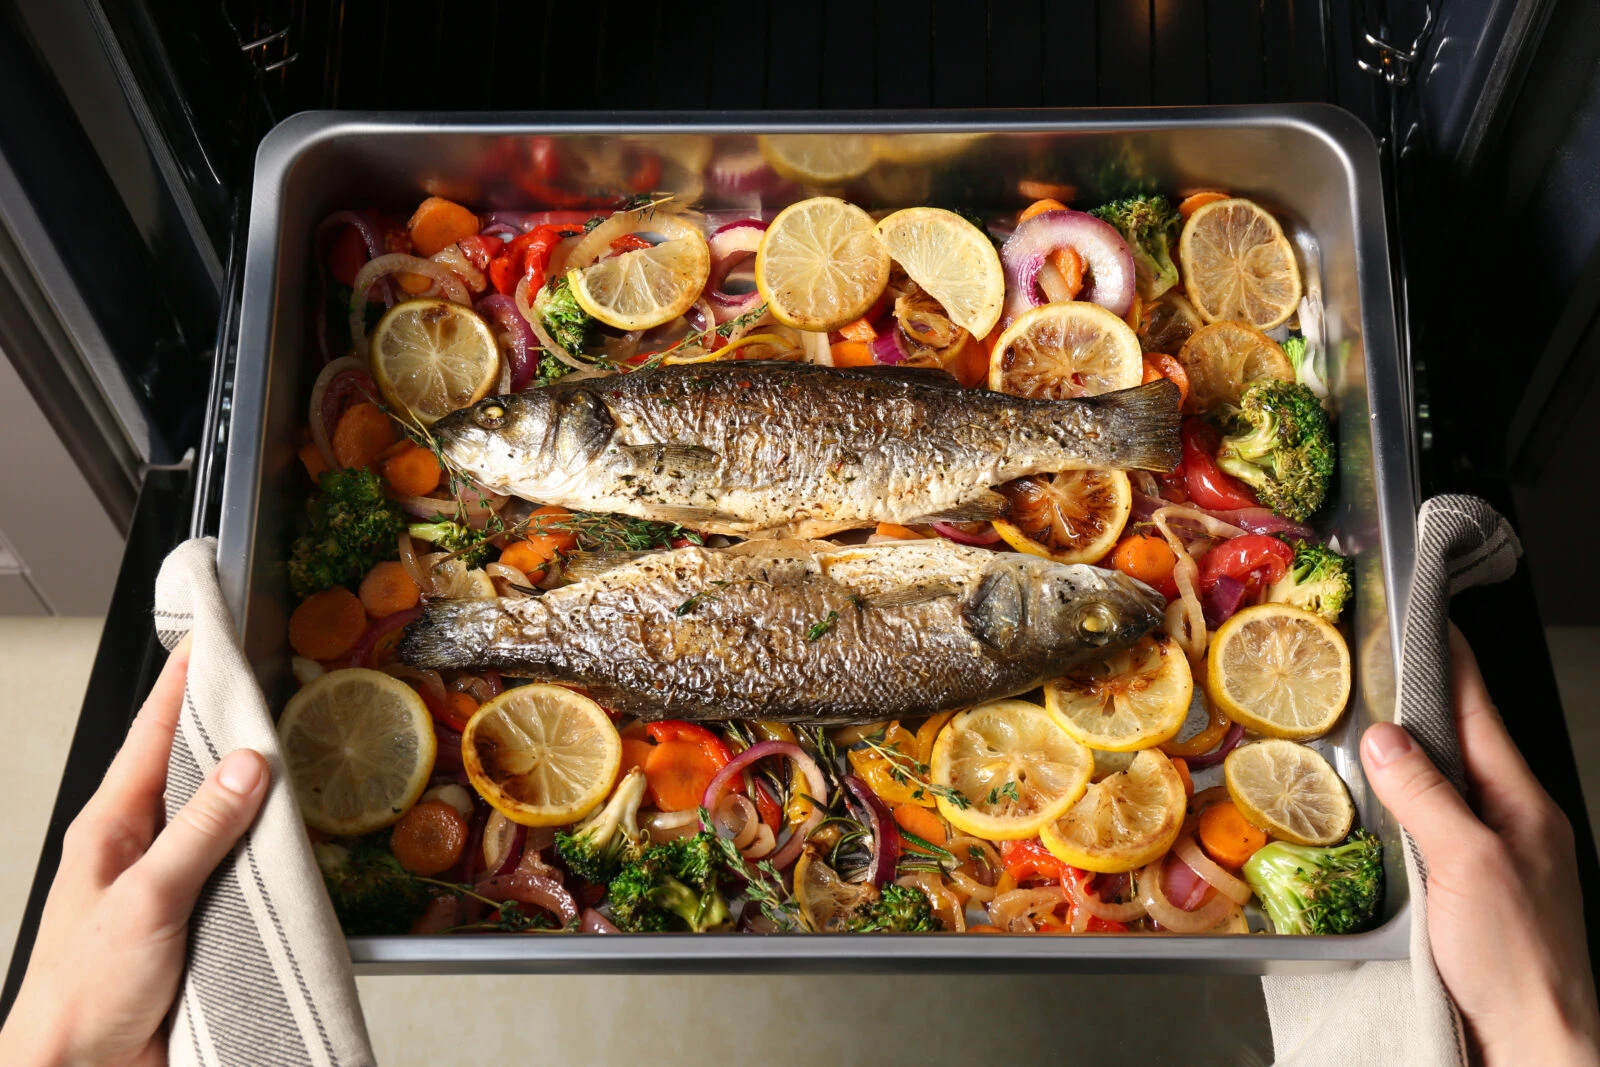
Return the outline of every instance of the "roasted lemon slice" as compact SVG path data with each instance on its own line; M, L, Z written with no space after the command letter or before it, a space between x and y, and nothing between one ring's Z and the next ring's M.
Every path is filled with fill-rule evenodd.
M1276 838L1303 845L1328 846L1345 839L1353 823L1354 809L1342 779L1319 753L1294 741L1267 739L1240 747L1229 754L1224 763L1225 784L1231 799L1249 822Z
M1187 293L1199 315L1208 323L1224 320L1242 322L1263 330L1281 325L1295 312L1302 295L1301 277L1293 249L1273 215L1251 200L1235 198L1212 202L1197 209L1184 224L1179 241L1179 260Z
M673 321L689 309L702 293L710 274L710 252L705 238L697 233L601 260L567 275L575 299L588 314L614 328L630 331L646 329Z
M314 829L340 836L360 836L390 826L415 804L427 785L435 759L436 740L429 712L418 692L386 673L367 669L341 669L324 674L291 697L279 719L278 734L286 770L306 823Z
M1188 659L1169 637L1146 637L1131 648L1118 651L1044 686L1046 707L1065 731L1095 750L1128 751L1155 746L1177 735L1187 717L1193 689Z
M846 881L807 847L796 862L793 873L794 898L807 929L814 933L842 932L850 913L872 900L877 895L870 885Z
M500 353L494 334L486 321L471 309L446 300L429 298L402 302L387 311L374 329L370 342L370 368L375 383L388 403L398 411L408 412L419 422L427 426L455 410L472 405L489 394L500 376Z
M527 826L556 826L582 819L606 798L617 776L621 759L621 741L616 729L598 703L563 686L535 684L512 688L482 705L470 718L462 737L463 761L470 781L484 799L509 819Z
M758 146L762 156L778 174L791 180L809 184L833 184L849 180L866 172L874 162L876 139L870 135L828 134L775 134L759 136Z
M887 286L891 262L888 250L875 236L873 219L864 210L835 197L817 197L795 203L778 214L767 229L758 248L754 269L756 284L775 319L798 330L829 331L859 318L869 310Z
M1042 842L1053 854L1072 866L1101 873L1116 873L1140 868L1170 850L1181 829L1186 809L1186 796L1181 777L1166 756L1155 749L1137 752L1127 770L1110 775L1089 786L1083 797L1060 818L1045 825L1040 832Z
M997 491L1010 503L1006 519L994 520L994 528L1012 548L1067 564L1098 561L1114 548L1131 514L1132 497L1131 481L1124 472L1112 470L1082 470L1029 476L999 486Z
M877 224L876 232L892 258L918 286L939 302L952 322L979 338L986 336L999 320L1005 298L1005 284L1002 264L991 240L970 222L951 211L920 206L895 212Z
M1188 338L1204 326L1190 302L1175 290L1169 290L1156 300L1143 305L1143 312L1139 320L1138 334L1144 351L1165 353L1176 356Z
M1137 335L1121 318L1097 304L1075 301L1046 304L1029 310L1018 316L996 341L990 357L989 389L1039 399L1069 399L1138 386L1143 380L1143 352Z
M1336 629L1316 615L1282 604L1263 604L1241 610L1220 627L1212 640L1207 662L1207 687L1209 695L1232 720L1269 737L1303 739L1323 735L1337 722L1349 697L1352 671L1348 647Z
M1203 412L1225 404L1237 404L1245 385L1260 378L1268 377L1291 382L1296 379L1293 365L1280 346L1258 330L1235 322L1218 322L1194 332L1178 351L1177 358L1184 366L1191 387L1185 410Z
M1033 837L1042 825L1059 816L1082 794L1092 772L1093 758L1089 750L1071 737L1041 707L1023 701L1001 700L958 714L938 734L930 759L930 775L940 813L960 831L991 841Z

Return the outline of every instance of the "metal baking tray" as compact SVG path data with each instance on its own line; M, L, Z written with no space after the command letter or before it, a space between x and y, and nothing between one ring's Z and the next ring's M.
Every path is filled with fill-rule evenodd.
M1340 108L1312 105L1199 108L929 112L516 114L303 113L283 121L262 140L255 172L220 522L219 573L250 659L275 706L289 695L285 561L304 493L294 450L317 360L310 339L312 234L320 218L343 207L373 205L404 213L426 194L446 195L481 208L537 208L511 178L538 138L584 169L596 192L626 193L630 162L647 149L666 161L656 182L709 209L773 206L810 194L798 187L737 190L708 179L707 159L753 149L755 134L875 135L883 138L879 162L840 191L869 209L928 203L981 209L1019 204L1018 180L1043 179L1077 185L1089 196L1111 195L1130 182L1167 190L1217 186L1261 201L1280 214L1300 251L1307 278L1319 277L1326 305L1332 379L1340 414L1340 464L1333 530L1357 561L1357 607L1348 631L1356 667L1355 695L1338 729L1318 744L1349 784L1363 824L1380 834L1388 849L1389 873L1381 925L1365 934L1331 937L1246 936L624 935L602 937L503 935L352 938L348 944L358 971L368 973L715 971L1083 970L1284 973L1319 971L1408 955L1409 915L1397 825L1371 794L1357 756L1357 740L1368 723L1393 718L1396 652L1413 566L1415 496L1407 368L1397 346L1377 146L1364 126Z

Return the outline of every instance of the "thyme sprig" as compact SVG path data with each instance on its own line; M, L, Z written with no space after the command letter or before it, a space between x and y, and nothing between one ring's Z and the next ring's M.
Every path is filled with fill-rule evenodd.
M971 807L971 802L963 793L949 787L936 785L929 780L930 769L928 765L902 753L893 745L885 746L881 743L886 736L883 730L862 739L862 744L883 759L893 780L899 784L912 786L914 800L929 794L943 799L962 810Z

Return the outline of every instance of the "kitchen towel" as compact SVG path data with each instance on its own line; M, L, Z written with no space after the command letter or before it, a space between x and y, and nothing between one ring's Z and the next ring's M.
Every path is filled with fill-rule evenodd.
M217 580L215 539L188 540L166 557L156 581L154 620L160 641L171 650L187 632L194 638L180 722L170 758L165 801L169 818L187 801L225 754L245 746L265 756L273 773L270 791L255 825L207 884L192 915L186 972L171 1022L168 1061L175 1067L360 1067L374 1063L346 946L330 904L285 773L272 720L263 693L245 657Z
M1458 1067L1467 1063L1463 1024L1439 977L1431 953L1426 912L1426 870L1411 836L1405 835L1404 867L1411 892L1410 960L1366 963L1350 971L1329 975L1262 978L1277 1063L1282 1067L1349 1067L1353 1064L1413 1067ZM1441 495L1424 502L1418 516L1415 570L1403 631L1396 716L1457 788L1464 787L1464 773L1456 731L1449 680L1448 605L1451 596L1462 589L1503 580L1513 573L1523 549L1508 522L1483 500L1465 495Z

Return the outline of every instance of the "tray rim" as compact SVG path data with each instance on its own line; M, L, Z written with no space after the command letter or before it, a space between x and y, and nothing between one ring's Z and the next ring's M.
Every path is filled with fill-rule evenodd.
M327 139L371 134L514 134L817 133L1115 132L1248 127L1288 128L1322 140L1342 161L1351 204L1379 528L1392 660L1398 665L1406 602L1414 567L1417 495L1409 402L1399 354L1384 211L1383 190L1376 139L1353 114L1329 103L1176 107L830 111L522 112L306 111L287 117L266 134L256 152L233 394L266 396L279 250L276 238L285 185L299 156ZM1082 935L1068 939L1005 935L973 939L883 934L866 942L853 935L629 935L531 940L525 935L353 937L347 941L357 973L536 973L909 971L933 964L943 970L1124 971L1206 971L1212 973L1309 973L1409 957L1412 901L1410 894L1387 923L1365 933L1327 937L1174 935L1133 939L1117 935ZM242 632L253 558L265 402L231 407L218 537L218 572L225 600Z

